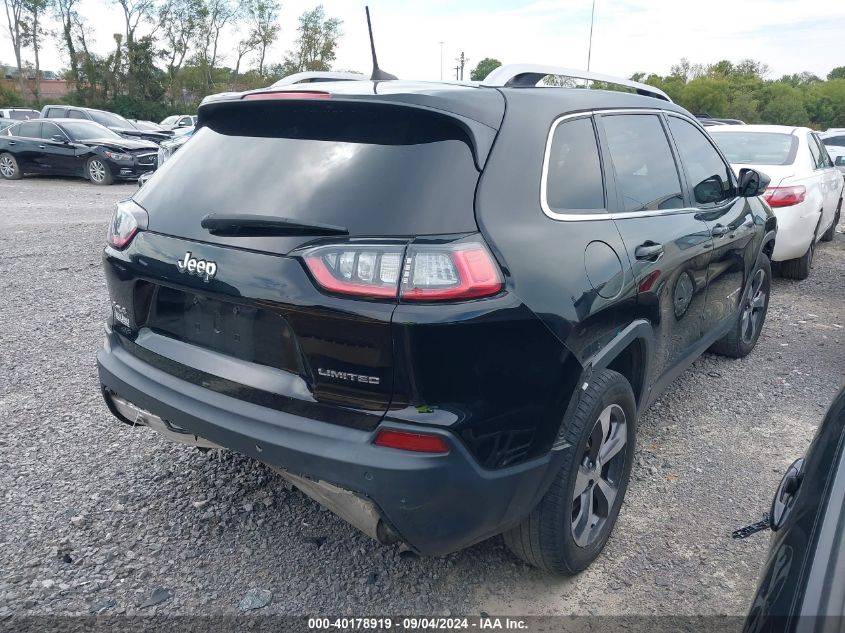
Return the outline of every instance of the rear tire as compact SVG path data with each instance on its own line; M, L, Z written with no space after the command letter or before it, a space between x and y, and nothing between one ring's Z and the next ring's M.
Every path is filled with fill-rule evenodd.
M825 242L829 242L833 240L835 236L835 232L840 220L841 209L842 205L842 199L840 199L833 219L832 223L825 233L822 235L821 240Z
M113 183L114 178L108 165L103 160L96 156L94 156L87 161L86 166L86 175L91 182L96 185L109 185Z
M633 390L623 375L611 370L601 370L594 373L586 390L581 392L574 413L565 422L565 438L568 444L560 469L550 487L537 506L523 522L503 535L505 543L514 554L530 564L555 574L572 575L582 571L596 559L604 547L614 527L628 484L634 453L637 411Z
M811 243L808 248L807 252L801 257L781 262L781 273L784 277L799 280L805 280L809 275L812 267L816 242L815 236L813 236Z
M18 164L14 156L8 153L0 154L0 176L9 180L16 180L22 178L23 174L20 169Z
M749 354L755 347L764 325L771 292L771 263L765 253L760 253L751 279L751 283L741 305L741 310L737 323L726 336L715 343L710 349L714 353L734 358L741 358Z

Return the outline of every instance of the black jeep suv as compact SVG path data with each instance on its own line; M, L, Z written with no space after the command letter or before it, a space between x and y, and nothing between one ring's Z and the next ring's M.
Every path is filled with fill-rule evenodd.
M737 177L695 118L647 86L633 85L640 93L528 86L550 72L502 69L479 85L391 81L326 83L223 95L200 106L198 132L145 186L115 209L103 258L113 310L98 361L103 393L111 412L124 422L146 425L187 444L227 447L267 463L314 498L383 543L396 543L429 556L446 554L502 532L512 550L530 563L558 573L574 574L595 559L610 535L630 477L638 413L708 347L735 358L751 352L763 326L768 302L776 219L759 197L767 178L750 170Z

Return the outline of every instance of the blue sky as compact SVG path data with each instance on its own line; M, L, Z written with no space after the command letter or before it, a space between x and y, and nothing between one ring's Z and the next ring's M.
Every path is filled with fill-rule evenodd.
M596 0L596 17L593 41L592 70L626 76L638 71L665 73L682 57L704 63L753 57L770 65L772 77L808 70L824 77L834 66L845 65L845 2L838 0L710 0L706 6L683 0ZM369 0L381 66L403 78L438 79L441 73L440 54L442 40L444 77L454 76L455 57L464 50L471 67L487 55L508 62L537 62L582 68L586 66L591 0ZM369 71L369 52L362 0L323 0L326 13L345 20L336 65L338 69ZM95 34L95 48L105 53L113 43L111 34L122 29L121 17L112 0L82 0L81 8ZM282 0L281 39L268 55L270 62L280 61L293 42L297 15L315 5L318 0ZM43 68L54 69L61 65L61 57L53 44L48 44L41 59ZM0 62L13 63L13 54L5 27L0 35ZM238 36L234 32L225 33L221 46L225 55Z

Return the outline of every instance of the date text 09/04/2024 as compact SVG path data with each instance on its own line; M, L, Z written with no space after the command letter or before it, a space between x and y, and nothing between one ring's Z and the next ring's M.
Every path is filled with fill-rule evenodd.
M315 630L330 630L334 629L347 630L388 630L392 629L421 630L437 629L442 630L523 630L527 628L527 623L522 619L512 618L486 617L482 616L477 618L455 617L406 617L400 618L378 617L308 618L308 629Z

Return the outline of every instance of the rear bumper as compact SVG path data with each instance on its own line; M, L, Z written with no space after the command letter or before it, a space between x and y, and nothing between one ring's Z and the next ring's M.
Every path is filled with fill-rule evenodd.
M451 450L443 455L420 454L375 446L372 442L376 431L359 430L310 419L236 399L174 377L141 361L121 347L112 332L97 357L100 380L106 390L206 440L252 457L298 477L327 482L369 500L383 519L409 547L425 555L443 555L463 548L508 529L528 515L544 493L557 469L561 454L554 451L516 466L494 470L482 469L460 441L448 430L429 427L425 430L443 436ZM419 426L385 421L380 427L419 430Z
M820 210L814 209L808 203L793 206L772 209L777 219L778 232L772 259L776 261L784 261L801 257L806 253L815 235L821 214Z

